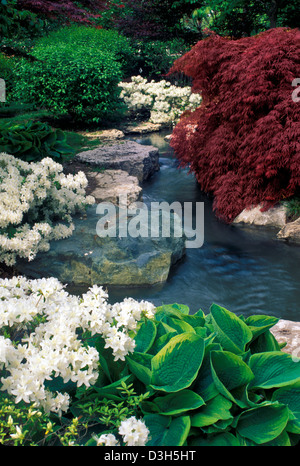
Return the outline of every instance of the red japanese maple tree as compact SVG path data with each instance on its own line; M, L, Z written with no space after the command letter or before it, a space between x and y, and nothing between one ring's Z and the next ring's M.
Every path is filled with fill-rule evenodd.
M300 102L292 98L293 88L292 83L296 78L300 78L300 31L296 29L276 28L255 36L232 40L213 34L199 42L186 54L176 61L170 72L182 72L193 79L193 91L202 93L203 103L196 111L184 114L174 130L171 143L179 160L183 166L189 165L203 190L214 196L214 209L219 217L229 223L245 208L260 204L266 209L283 199L293 196L300 187Z
M22 9L28 10L43 16L53 19L61 17L70 21L85 23L89 23L94 19L99 18L99 12L106 8L108 2L104 0L82 0L77 2L72 0L18 0L18 7Z

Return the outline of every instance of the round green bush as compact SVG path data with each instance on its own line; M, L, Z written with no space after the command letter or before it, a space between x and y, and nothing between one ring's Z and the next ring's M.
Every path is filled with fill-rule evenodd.
M50 45L55 46L62 44L68 45L73 48L83 47L96 53L108 52L115 57L116 61L121 65L123 75L123 79L131 76L136 69L136 62L135 53L130 43L129 39L113 30L100 29L93 27L89 27L82 25L71 25L52 32L38 40L37 45L38 49L50 46Z
M40 107L45 107L58 116L69 114L75 120L98 123L112 116L120 105L118 84L122 77L121 64L116 61L114 54L91 47L80 46L76 47L71 43L58 42L55 46L51 41L48 45L40 43L34 48L33 53L37 60L32 63L21 59L16 65L15 72L17 79L17 86L16 93L18 98L23 101L31 102Z

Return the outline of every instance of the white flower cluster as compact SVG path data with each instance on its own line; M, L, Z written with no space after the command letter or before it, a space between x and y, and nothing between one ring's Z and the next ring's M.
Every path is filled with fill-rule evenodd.
M202 99L200 95L192 93L191 87L183 87L175 86L165 80L158 82L153 81L149 82L141 76L134 76L129 83L124 82L118 83L122 90L120 95L129 109L134 112L138 112L144 110L150 110L150 120L152 123L173 124L177 122L184 111L196 109L201 103Z
M28 163L7 154L1 152L0 157L0 261L10 265L15 264L17 256L31 260L35 257L38 251L45 251L49 249L49 241L64 238L70 236L75 228L72 222L72 215L86 205L94 203L94 198L85 195L85 189L87 185L87 180L83 171L75 175L66 175L62 173L63 167L50 158L46 158L39 162ZM58 224L54 221L59 218Z
M102 288L94 285L81 297L71 295L64 290L64 286L56 278L29 280L24 277L0 280L0 330L8 327L19 336L15 342L0 335L0 371L3 371L1 379L2 385L1 389L16 397L16 403L22 400L27 403L36 402L48 412L52 411L60 414L69 408L69 396L65 393L54 393L47 388L47 382L61 376L65 384L70 380L79 386L84 385L88 387L96 382L98 375L99 355L96 349L82 340L78 334L87 331L93 335L97 334L104 339L106 348L112 349L115 360L124 360L127 354L134 351L135 343L128 332L136 329L139 320L144 316L151 319L154 315L155 309L152 304L144 301L138 302L128 298L122 303L111 305L107 302L108 295Z
M123 442L128 446L145 446L148 440L149 430L143 421L138 420L133 416L121 422L118 432L123 438ZM97 446L118 446L120 445L116 437L112 434L103 434L98 438L96 438L97 442Z

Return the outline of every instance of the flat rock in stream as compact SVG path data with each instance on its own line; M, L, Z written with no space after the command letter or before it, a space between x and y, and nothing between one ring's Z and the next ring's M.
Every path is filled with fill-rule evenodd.
M122 170L127 172L129 175L136 176L140 183L151 177L155 172L159 171L159 150L152 146L140 144L130 140L125 141L120 143L104 145L98 147L94 149L79 153L76 155L75 160L84 163L101 168L106 169Z
M85 172L88 180L88 186L87 193L95 198L96 203L105 202L110 202L114 204L118 204L120 195L123 200L126 195L128 205L132 204L133 202L140 201L142 197L142 189L136 177L130 175L126 172L122 170L106 170L102 173L94 172L91 170Z
M49 277L53 276L57 278L63 283L80 286L85 285L89 286L95 284L105 286L149 286L165 282L168 278L171 267L185 255L185 237L182 231L181 238L174 234L174 224L171 218L170 238L161 236L151 239L151 227L149 223L148 237L132 237L128 235L123 237L99 237L96 230L96 226L101 217L96 212L96 206L89 208L85 217L74 219L75 230L70 238L51 242L51 246L48 252L39 253L33 262L19 261L17 268L20 273L32 278ZM176 214L171 214L176 219Z

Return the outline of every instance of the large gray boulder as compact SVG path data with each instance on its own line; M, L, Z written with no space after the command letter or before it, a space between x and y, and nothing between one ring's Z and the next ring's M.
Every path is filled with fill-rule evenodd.
M54 276L64 283L75 285L91 285L96 284L106 286L112 285L117 286L147 286L162 283L167 280L171 267L185 255L185 235L174 237L174 228L173 221L171 221L170 237L163 237L151 238L150 224L148 237L107 237L99 237L95 228L100 217L96 212L96 206L89 208L86 217L75 219L75 230L70 238L51 242L51 246L48 252L38 254L33 262L20 261L17 266L19 272L33 278L48 276Z
M103 145L91 150L90 150L76 154L75 160L84 163L101 168L108 169L114 169L126 171L129 175L136 176L140 183L152 176L155 172L159 171L159 150L153 146L143 145L130 140L126 140L122 142L110 145Z

